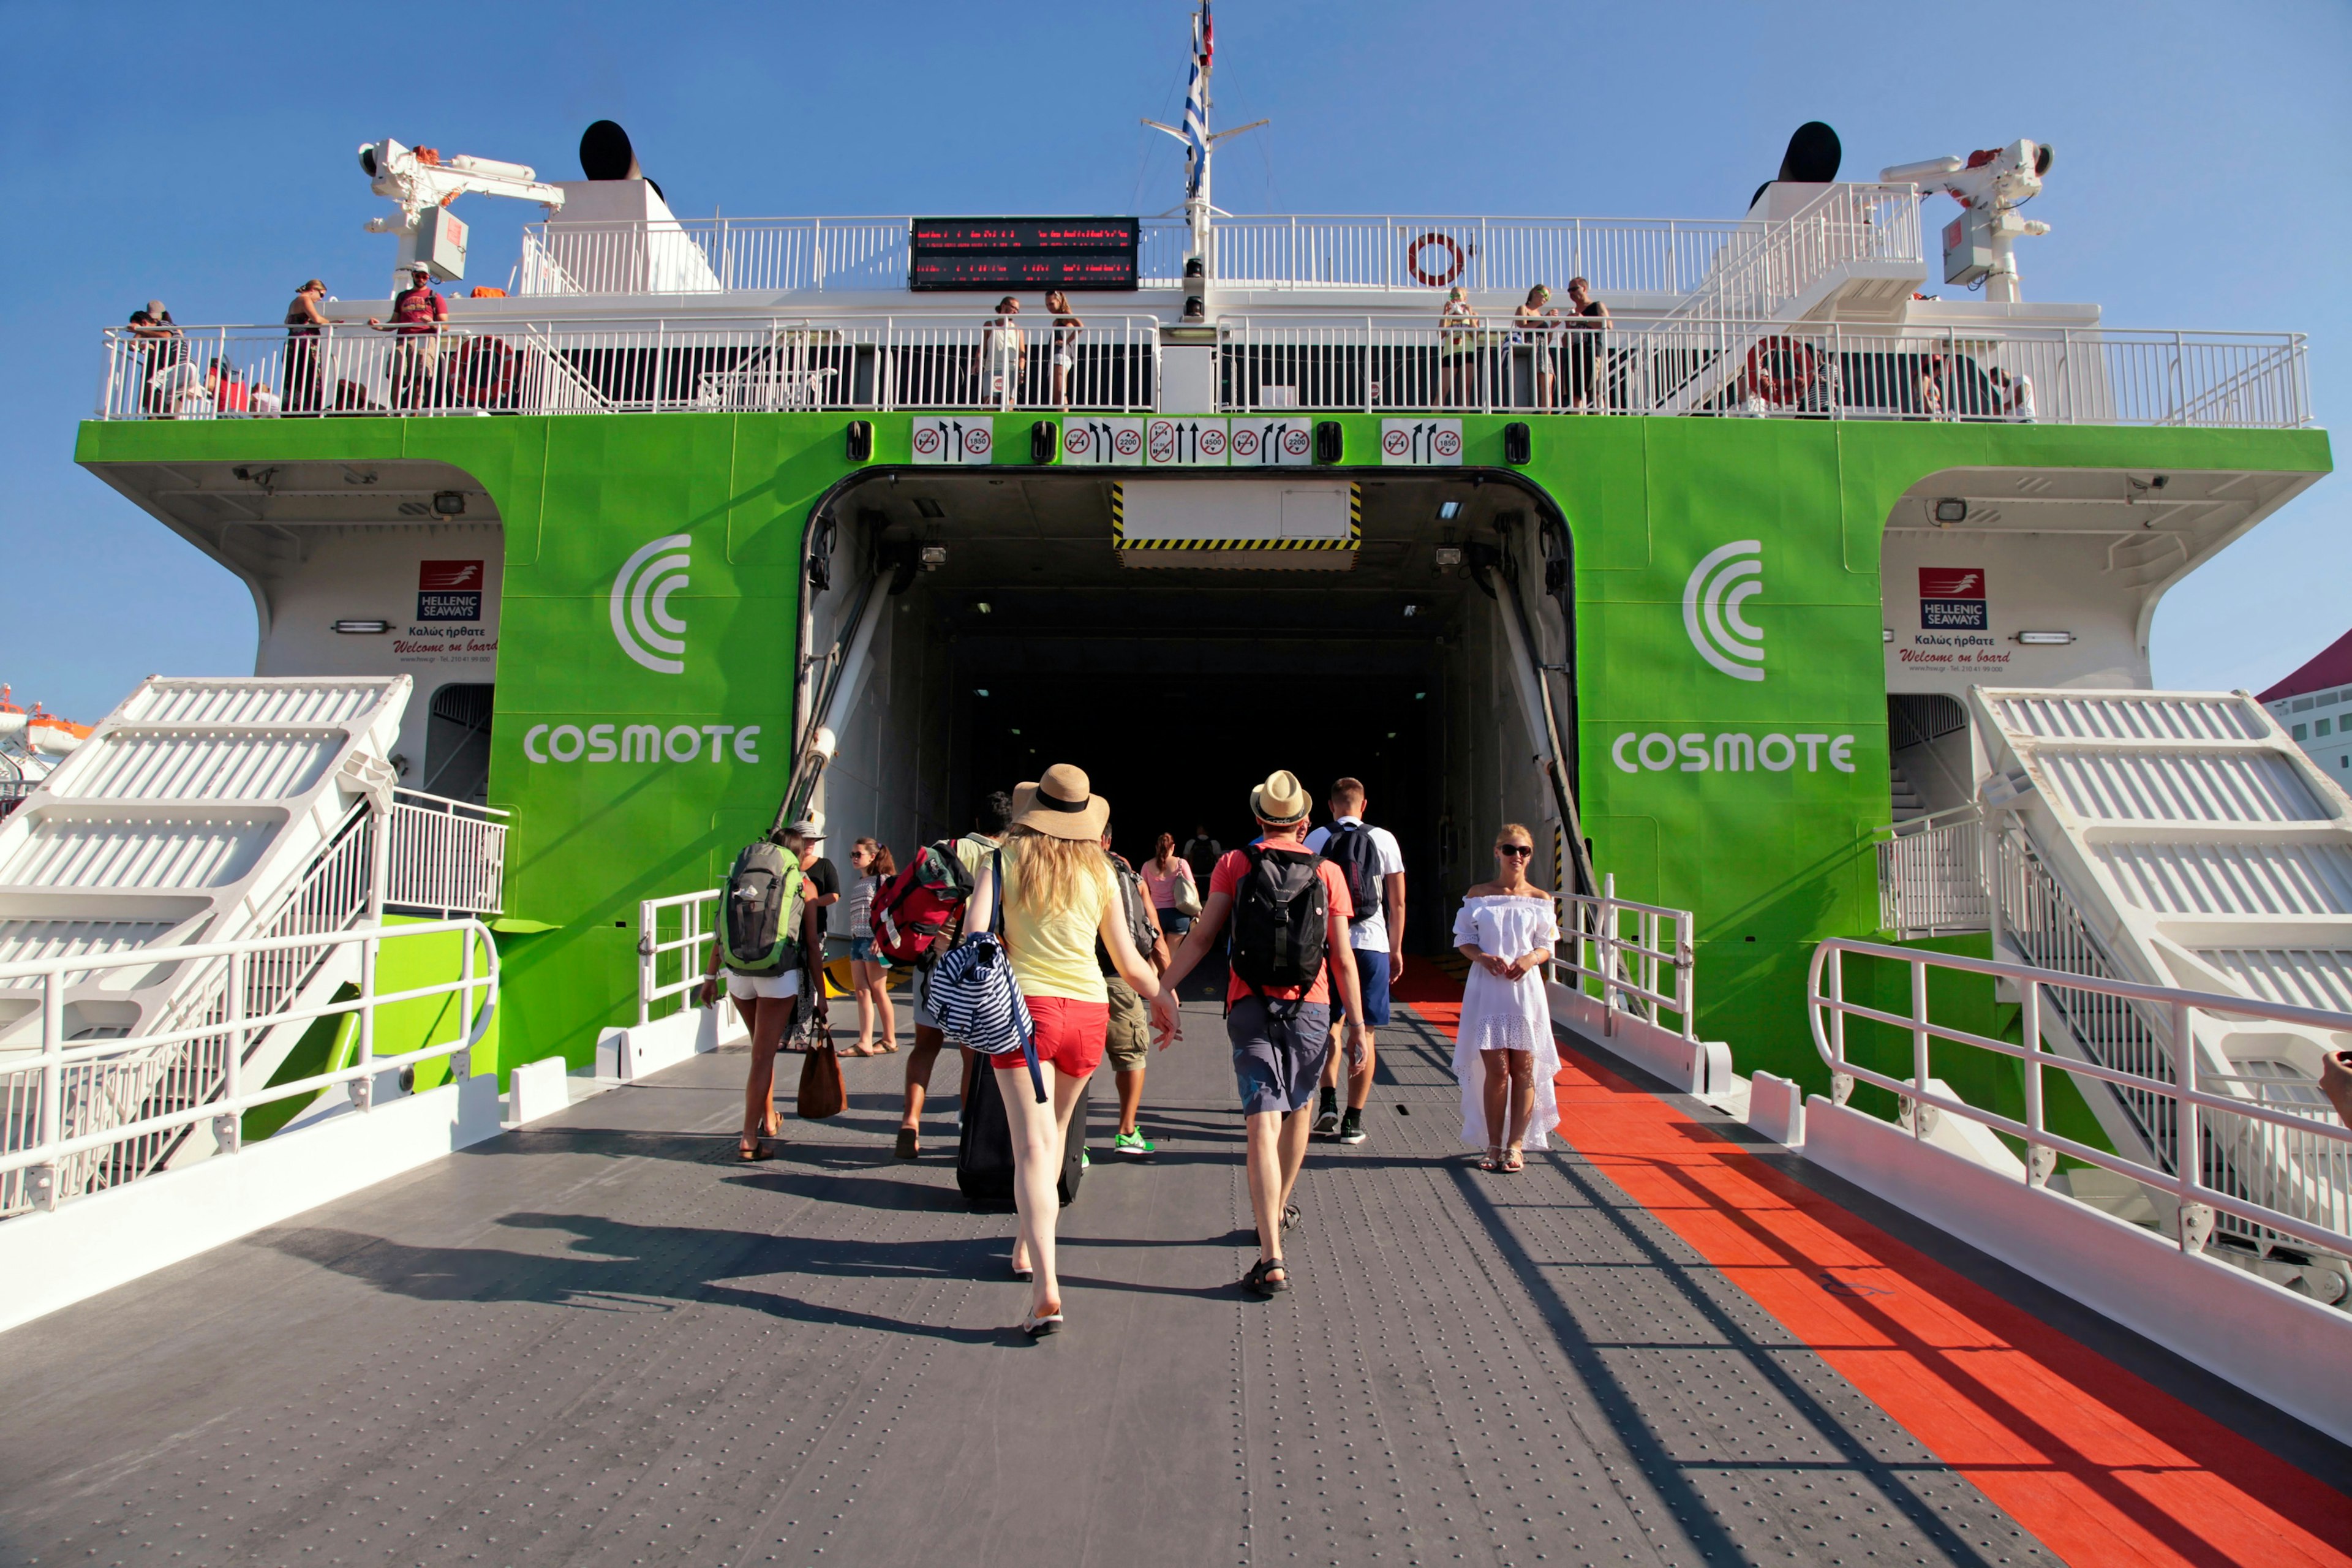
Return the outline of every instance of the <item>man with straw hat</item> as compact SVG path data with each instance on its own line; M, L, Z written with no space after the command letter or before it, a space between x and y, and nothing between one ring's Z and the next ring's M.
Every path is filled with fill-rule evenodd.
M1202 912L1164 975L1152 1011L1162 1047L1181 1037L1176 986L1207 954L1230 914L1234 921L1226 1027L1247 1131L1246 1165L1261 1255L1242 1282L1245 1289L1266 1296L1289 1289L1292 1272L1283 1258L1282 1236L1302 1219L1292 1197L1310 1138L1316 1096L1330 1040L1330 984L1336 974L1351 1062L1361 1062L1369 1044L1355 966L1328 963L1327 955L1346 952L1352 901L1339 868L1308 851L1303 840L1311 807L1307 793L1292 773L1277 770L1252 793L1252 811L1265 833L1257 843L1226 854L1216 863Z

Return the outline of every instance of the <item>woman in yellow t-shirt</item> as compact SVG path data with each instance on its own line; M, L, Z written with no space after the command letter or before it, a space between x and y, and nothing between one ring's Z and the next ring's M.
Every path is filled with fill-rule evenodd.
M1030 1311L1020 1327L1032 1337L1057 1331L1065 1321L1055 1270L1055 1228L1059 1208L1056 1183L1073 1109L1105 1052L1108 1022L1108 994L1094 950L1098 938L1122 977L1147 1001L1158 994L1157 971L1137 952L1116 896L1116 884L1099 840L1110 810L1081 769L1058 763L1014 791L1013 818L1002 858L1005 897L1003 936L1016 983L1030 1010L1047 1100L1041 1105L1029 1089L1024 1060L1018 1053L992 1059L1011 1134L1019 1226L1012 1260L1014 1277L1034 1282ZM994 905L997 858L983 859L967 913L967 930L985 930Z

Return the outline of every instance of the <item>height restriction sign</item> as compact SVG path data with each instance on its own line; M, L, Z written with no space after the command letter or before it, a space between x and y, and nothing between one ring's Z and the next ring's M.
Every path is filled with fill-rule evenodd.
M1391 418L1382 420L1381 459L1384 465L1422 466L1460 466L1463 460L1464 444L1461 419L1418 419Z
M992 461L992 419L987 416L923 416L912 421L912 461L919 465L947 464L986 464Z

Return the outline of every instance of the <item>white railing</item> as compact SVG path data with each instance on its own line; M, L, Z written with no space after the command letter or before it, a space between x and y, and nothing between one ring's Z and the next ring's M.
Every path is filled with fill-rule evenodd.
M305 416L324 414L446 415L929 408L1149 410L1156 400L1158 322L1147 317L1081 315L1079 329L1058 328L1043 312L1000 330L976 316L961 321L883 318L831 323L775 320L718 327L653 321L583 324L523 320L404 338L343 324L302 336L265 326L187 328L164 340L109 329L99 419Z
M1984 827L1979 808L1971 803L1891 826L1888 837L1876 844L1882 928L1896 931L1901 938L1989 930L1991 902L1984 866Z
M1211 275L1227 286L1291 289L1443 288L1524 290L1542 282L1563 291L1569 279L1582 275L1597 291L1682 294L1705 286L1727 256L1753 251L1768 226L1737 220L1344 215L1242 216L1221 217L1213 231ZM733 291L883 291L908 288L909 217L862 216L538 224L527 227L517 291L525 296ZM1179 284L1190 240L1182 220L1145 218L1141 224L1138 280L1147 288ZM1882 256L1919 255L1916 205L1877 197L1870 207L1880 226L1847 248Z
M445 919L458 914L496 914L503 912L503 879L509 812L404 788L395 788L390 815L385 905L403 910L438 910Z
M347 1084L362 1110L368 1105L376 1076L468 1052L481 1040L495 1009L499 974L498 952L488 928L470 918L315 935L266 936L173 949L51 958L0 964L0 988L38 990L37 1048L17 1053L0 1073L0 1192L13 1201L5 1210L52 1207L75 1193L68 1179L78 1162L106 1161L126 1147L169 1145L207 1121L223 1153L234 1153L241 1142L241 1118L255 1107ZM129 1039L68 1040L65 992L95 973L157 966L162 962L216 964L230 980L219 1015ZM183 1102L116 1121L91 1118L79 1085L112 1080L111 1066L130 1055L188 1047L220 1039L221 1075ZM357 1016L356 1049L351 1065L279 1084L249 1088L241 1079L247 1047L260 1032L342 1016ZM242 981L257 966L266 972L285 954L357 946L359 993L350 1000L259 1011ZM380 1058L374 1051L377 1012L389 1005L450 995L459 996L452 1038ZM459 977L387 993L378 987L379 957L385 943L438 937L460 932Z
M1370 317L1309 322L1237 316L1221 321L1220 405L1230 411L1385 410L1727 416L2221 427L2298 427L2311 422L2304 336L2046 328L1990 321L1972 328L1770 326L1726 319L1591 329L1507 317L1398 326ZM1150 409L1156 405L1159 326L1151 318L1088 316L1074 337L1040 312L1008 332L978 321L898 318L702 326L663 321L568 324L541 320L451 329L432 339L395 339L356 326L289 340L281 327L201 327L162 341L109 329L98 418L225 417L333 412L413 415L814 409Z
M1895 1094L1906 1129L1924 1139L1939 1113L1976 1122L2025 1145L2024 1180L2041 1188L2062 1154L2116 1173L2168 1196L2178 1205L2177 1237L2183 1250L2203 1250L2220 1217L2249 1253L2283 1239L2343 1258L2352 1257L2352 1132L2328 1106L2247 1093L2245 1078L2198 1073L2195 1038L2200 1016L2229 1027L2261 1019L2329 1031L2352 1031L2352 1016L2228 995L2137 984L1994 960L1979 960L1839 938L1820 944L1808 973L1809 1019L1816 1048L1832 1074L1833 1098L1843 1104L1857 1082ZM2042 1012L2049 994L2092 995L2168 1020L2163 1075L2056 1056L2042 1048ZM2046 1072L2071 1074L2087 1097L2111 1089L2129 1100L2161 1105L2179 1148L2198 1150L2200 1157L2151 1164L2076 1141L2048 1128ZM1992 1038L1931 1019L1928 1006L1930 970L1986 977L2018 989L2023 1044ZM1940 1042L2018 1060L2022 1081L2022 1120L1969 1104L1929 1087L1931 1047ZM1910 1005L1904 1013L1883 1011L1844 998L1843 963L1847 954L1908 966ZM1862 1019L1907 1037L1911 1071L1904 1078L1857 1064L1848 1050L1848 1020Z
M1600 896L1555 894L1562 917L1559 948L1560 983L1584 994L1596 995L1611 1009L1637 1015L1658 1026L1662 1009L1675 1015L1683 1038L1695 1040L1695 918L1692 912L1616 898L1612 873L1604 876Z
M712 889L643 901L640 905L639 941L638 1023L641 1026L654 1020L658 1006L664 1017L677 1010L661 1006L671 997L688 998L703 976L707 961L704 947L717 939L716 915L723 889ZM675 963L677 977L666 980L664 973ZM694 1005L690 999L680 1001L680 1009Z
M1964 328L1768 325L1730 319L1588 328L1503 316L1400 326L1365 316L1348 322L1228 316L1220 323L1222 405L1232 411L1388 410L1714 416L2273 428L2310 423L2304 336L2030 327L1999 321Z

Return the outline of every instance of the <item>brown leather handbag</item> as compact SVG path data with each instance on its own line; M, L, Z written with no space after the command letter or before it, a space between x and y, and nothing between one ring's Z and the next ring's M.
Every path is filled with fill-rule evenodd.
M838 1056L827 1030L811 1044L803 1058L797 1100L797 1115L805 1120L823 1120L840 1114L845 1109L845 1091Z

